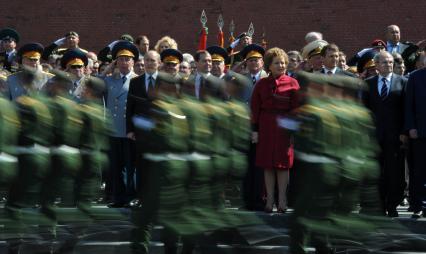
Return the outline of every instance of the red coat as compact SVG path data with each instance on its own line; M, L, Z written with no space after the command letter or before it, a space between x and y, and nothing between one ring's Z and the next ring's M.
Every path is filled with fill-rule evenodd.
M254 131L258 130L259 136L256 152L256 165L263 168L269 169L273 168L282 169L288 169L292 167L294 154L292 142L289 133L282 128L278 128L277 118L284 116L290 111L298 106L297 91L299 87L298 81L286 75L283 75L275 79L271 76L261 79L255 86L251 99L251 119Z

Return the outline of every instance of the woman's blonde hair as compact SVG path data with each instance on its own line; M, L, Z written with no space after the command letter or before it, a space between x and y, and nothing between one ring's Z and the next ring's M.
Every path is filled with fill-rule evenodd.
M270 71L269 68L272 63L273 59L276 57L280 57L284 58L284 61L287 66L289 61L288 58L288 56L284 50L280 48L276 47L275 47L267 50L264 56L264 62L265 70L269 72Z
M160 52L160 44L164 42L167 42L169 44L170 48L174 49L178 49L178 45L176 41L172 38L169 36L165 36L158 40L155 46L154 45L155 52L156 50L159 54Z

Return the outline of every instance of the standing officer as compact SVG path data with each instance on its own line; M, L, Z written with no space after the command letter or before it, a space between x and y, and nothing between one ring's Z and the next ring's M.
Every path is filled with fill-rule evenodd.
M17 55L18 61L22 66L22 70L9 76L8 77L6 82L8 87L6 95L10 100L16 100L19 96L26 95L34 91L38 91L42 90L44 86L49 79L53 77L53 75L45 72L40 69L40 58L43 51L43 45L36 43L30 43L22 46L18 51Z
M78 49L73 49L66 51L61 59L61 66L63 70L71 74L72 74L73 86L71 91L73 96L76 100L79 100L84 82L86 81L86 77L84 71L88 63L88 59L85 53Z
M110 149L109 153L110 159L110 172L112 179L112 194L113 202L109 205L112 207L121 207L127 204L133 197L134 193L133 177L135 172L132 152L134 144L132 140L127 137L126 126L126 108L129 86L131 79L138 76L133 71L134 62L139 58L139 53L137 47L133 44L127 41L120 41L112 48L112 55L118 69L119 73L104 78L107 90L106 95L106 107L112 119L113 127L114 131L111 136L110 141ZM123 173L126 173L126 182L123 178Z
M217 46L211 46L206 49L210 54L212 58L212 63L211 74L215 76L222 79L225 77L225 63L228 62L228 56L227 52L224 48Z
M17 54L16 47L19 42L20 37L18 33L13 29L9 28L5 28L0 31L0 38L2 46L2 47L5 51L0 53L0 68L6 69L7 71L12 72L16 71L17 70L11 67L15 67L17 66L12 66L14 61L16 61L16 58L15 60Z

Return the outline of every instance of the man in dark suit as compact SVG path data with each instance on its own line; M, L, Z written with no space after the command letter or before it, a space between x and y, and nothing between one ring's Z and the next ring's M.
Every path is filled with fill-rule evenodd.
M426 162L426 158L425 154L426 148L426 85L426 68L422 68L410 74L407 86L405 105L405 129L408 130L409 134L412 151L412 166L410 170L410 179L414 180L409 184L412 185L412 190L410 193L410 204L413 209L413 218L419 218L423 212L424 218L426 215L426 186L426 172L425 168ZM424 62L426 65L426 58L424 58Z
M356 77L355 75L338 67L339 55L339 49L337 45L332 43L323 47L321 51L321 55L323 59L323 65L324 65L321 71L322 74L333 75L344 75L352 77Z
M138 136L135 130L134 120L140 115L141 115L149 108L151 94L154 90L157 81L158 71L160 64L160 55L155 51L151 50L144 55L145 69L145 73L142 75L134 78L130 81L126 107L126 129L127 137L135 141L138 141ZM136 180L137 199L130 202L130 206L139 206L140 202L139 198L143 195L143 189L144 185L141 181L145 179L141 165L143 164L141 160L142 156L143 147L139 146L141 142L135 142L136 145L135 150Z
M404 133L404 100L405 88L407 80L403 77L393 73L393 58L391 54L387 52L380 52L374 58L378 74L366 80L369 88L367 93L364 98L366 105L373 113L376 126L376 133L379 145L381 146L381 152L378 157L381 169L380 188L381 196L384 209L389 217L398 217L397 207L403 199L405 185L404 170L404 154L401 148L402 144L407 142L407 137Z

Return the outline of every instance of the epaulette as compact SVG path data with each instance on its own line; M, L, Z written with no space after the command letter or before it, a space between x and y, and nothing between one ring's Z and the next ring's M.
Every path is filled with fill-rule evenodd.
M56 76L53 74L48 72L42 71L42 73L50 77L50 78Z

